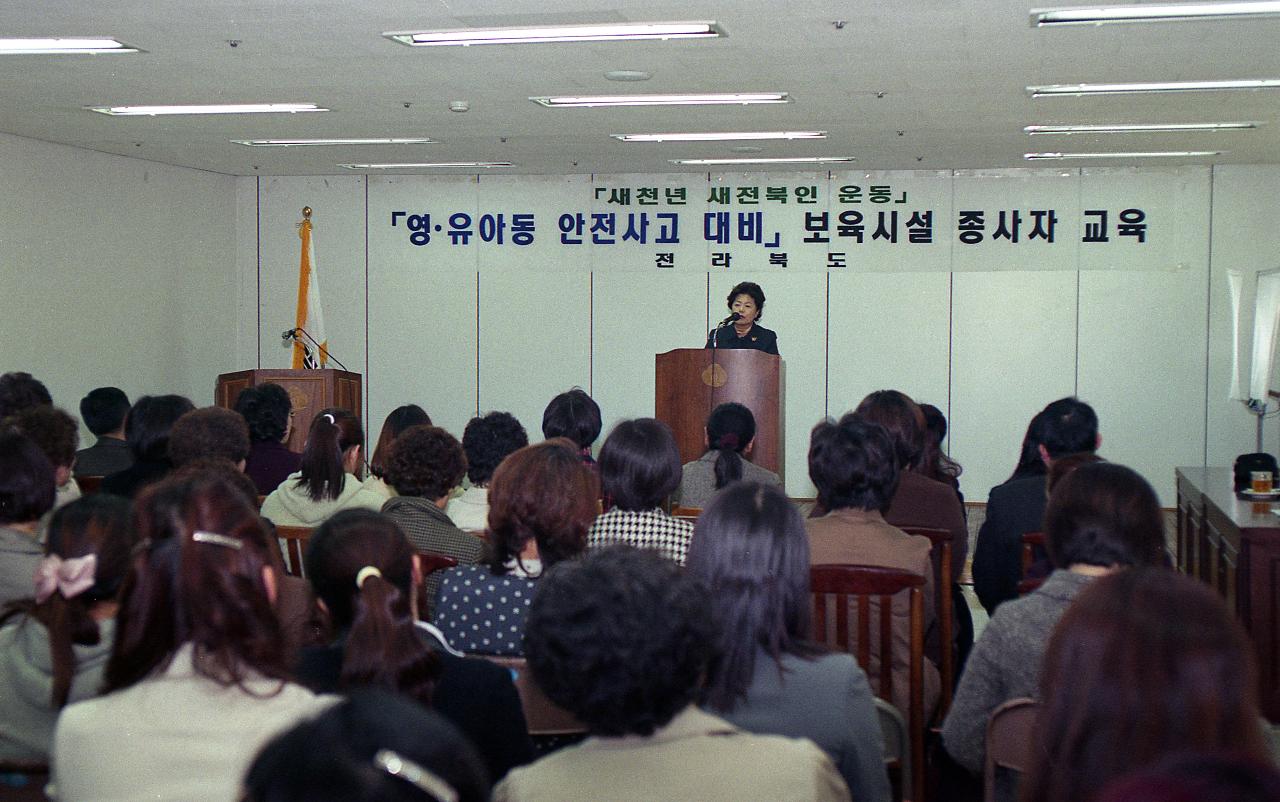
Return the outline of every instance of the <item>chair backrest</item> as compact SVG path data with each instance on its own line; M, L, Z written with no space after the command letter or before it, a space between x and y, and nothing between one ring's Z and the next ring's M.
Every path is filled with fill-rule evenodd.
M1033 700L1026 697L1005 702L995 709L989 718L986 730L984 767L983 774L984 802L996 802L996 773L999 768L1024 773L1029 767L1032 751L1033 732L1040 706Z
M895 800L912 800L911 773L912 768L910 738L906 722L902 714L895 706L883 699L876 697L874 703L882 736L884 761L891 781L891 786L896 786Z
M1021 537L1022 548L1021 555L1021 565L1022 577L1025 579L1028 572L1036 560L1037 547L1043 553L1046 546L1046 540L1043 532L1034 531L1023 533Z
M907 720L911 743L911 784L916 802L922 799L924 786L923 643L924 633L923 590L926 578L908 571L878 566L841 564L812 566L810 570L811 593L813 597L813 634L815 640L837 650L852 653L871 678L879 697L893 703L893 596L905 591L908 595L909 614L908 701ZM873 651L871 619L878 615L877 646ZM828 600L834 601L834 628L828 626ZM878 657L879 670L873 673L872 653ZM851 642L850 634L856 626L856 642Z
M292 576L304 577L303 568L303 559L309 539L313 531L311 527L283 526L276 526L276 533L281 543L287 573Z
M4 802L46 802L51 798L44 792L49 781L49 768L46 764L23 761L14 761L0 760L0 799Z
M940 669L942 689L938 717L939 721L945 716L950 707L955 680L955 659L952 566L952 535L948 529L928 527L903 526L899 529L909 534L927 537L931 542L931 561L934 573L935 603L935 613L939 626L941 645L941 662Z
M509 669L521 700L529 734L535 736L576 734L588 732L586 726L570 713L549 700L537 684L528 668L526 659L522 657L476 655Z
M672 517L687 518L696 521L702 512L701 508L681 506L682 505L673 505L671 512Z
M76 476L75 481L80 490L82 495L86 496L95 494L100 492L101 484L104 478L102 475L86 475L84 476Z
M459 564L457 559L451 556L427 551L419 551L418 554L420 559L425 589L426 579L436 572L455 567ZM423 620L432 621L432 612L430 608L431 600L421 587L419 597L421 606L420 613Z

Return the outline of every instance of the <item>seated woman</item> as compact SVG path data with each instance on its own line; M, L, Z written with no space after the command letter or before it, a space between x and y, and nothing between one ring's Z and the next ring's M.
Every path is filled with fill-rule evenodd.
M137 500L134 518L136 536L145 547L137 552L121 593L116 638L105 672L104 696L65 707L54 733L53 772L60 799L109 801L138 799L227 800L235 798L241 778L257 749L274 735L335 702L287 681L289 669L279 623L271 606L279 579L268 554L275 548L261 519L240 490L220 478L200 476L167 480L146 489Z
M399 435L412 426L433 425L430 416L419 406L415 404L399 406L389 414L385 420L376 445L369 460L370 476L364 480L364 488L377 493L385 499L389 499L397 495L388 480L388 466L392 444Z
M985 753L985 732L990 713L1007 700L1035 695L1043 653L1051 632L1076 595L1097 577L1127 566L1155 566L1164 563L1163 519L1156 493L1142 477L1125 466L1102 462L1080 466L1056 485L1045 515L1046 544L1055 570L1039 588L1022 598L1006 602L998 608L972 650L941 732L945 748L958 763L976 774L982 771Z
M595 520L588 535L588 547L595 549L618 543L653 549L682 566L694 531L692 522L674 518L662 508L679 485L681 474L680 455L670 428L663 422L650 418L621 421L610 434L601 450L599 466L605 496L611 500L613 506Z
M81 491L73 476L73 468L79 440L79 427L77 421L64 411L50 405L39 405L28 408L9 418L5 422L31 439L44 453L54 467L56 488L54 510L81 497ZM47 522L47 519L41 522L41 530Z
M476 746L494 779L504 776L508 770L533 758L521 704L509 671L489 661L463 657L450 650L435 626L418 621L419 608L416 593L422 582L421 560L398 527L386 516L366 510L341 511L320 526L308 544L305 571L337 634L331 645L303 650L297 673L298 681L318 692L348 691L372 685L400 693L436 710L459 728Z
M1050 802L1094 802L1109 782L1181 750L1228 753L1260 762L1270 762L1259 706L1257 674L1252 647L1239 623L1212 587L1171 570L1148 567L1119 571L1097 580L1081 592L1059 621L1045 653L1039 692L1041 707L1029 754L1032 762L1023 784L1023 799Z
M195 408L189 399L176 395L162 395L140 397L130 410L125 423L126 440L134 457L134 465L104 478L100 490L132 499L144 486L162 479L172 468L167 452L168 439L171 427L183 415Z
M495 470L505 457L528 444L528 437L524 428L514 416L506 412L490 412L468 422L463 434L462 445L466 457L467 475L470 485L462 494L451 498L445 510L450 519L463 531L483 533L487 528L488 506L488 484Z
M48 531L45 557L36 573L35 597L8 605L0 619L0 760L47 762L52 745L54 723L65 705L97 695L113 641L117 594L129 564L133 542L128 501L108 494L99 494L74 501L54 512Z
M584 462L594 465L595 461L591 455L591 447L599 436L602 428L602 418L599 406L584 390L576 387L554 397L544 410L541 428L545 439L564 437L574 442L580 450Z
M703 690L703 707L737 726L752 732L808 738L823 748L835 763L854 799L866 802L888 802L891 795L883 758L883 742L868 678L850 654L828 652L810 639L809 545L802 516L778 487L742 481L717 494L698 520L688 558L687 572L710 589L711 610L719 623L718 658L712 661Z
M236 399L234 410L244 418L248 426L251 444L244 471L253 480L259 495L266 495L272 492L291 474L299 470L302 456L292 451L285 445L292 431L293 412L289 393L278 384L266 383L243 390Z
M597 508L598 483L592 472L582 464L577 448L569 441L559 438L523 448L508 457L495 471L490 487L489 528L492 548L484 564L453 567L443 572L437 602L434 606L434 622L451 646L464 652L503 655L523 655L524 620L537 583L544 570L558 562L580 555L585 548L586 535Z
M364 437L359 418L342 409L330 408L321 412L313 419L302 455L300 470L292 474L262 502L261 514L278 526L314 527L339 510L356 507L378 510L385 501L382 497L362 487L360 478Z
M780 486L781 481L777 474L747 461L755 442L756 425L751 411L743 405L731 402L717 406L710 414L705 429L706 452L697 460L684 465L677 500L682 507L705 508L716 491L735 481L742 480Z
M31 592L31 581L44 555L38 537L39 520L53 507L55 499L55 470L47 457L33 441L21 433L0 429L0 605L28 597Z

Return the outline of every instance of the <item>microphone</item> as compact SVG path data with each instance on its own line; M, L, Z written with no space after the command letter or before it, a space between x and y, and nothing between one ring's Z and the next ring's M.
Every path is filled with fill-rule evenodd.
M335 363L344 371L349 371L349 368L334 356L328 349L324 347L311 336L304 328L298 327L284 333L287 335L291 335L294 340L301 342L296 336L300 334L315 347L318 352L323 351L327 358ZM310 348L303 343L303 348L310 352Z
M733 312L718 324L717 329L743 318L742 317L741 313Z
M283 341L288 341L297 338L298 328L293 328L283 332L281 336Z

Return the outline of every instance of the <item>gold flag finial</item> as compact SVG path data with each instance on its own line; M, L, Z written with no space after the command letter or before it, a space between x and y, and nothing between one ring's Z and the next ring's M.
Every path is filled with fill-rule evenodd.
M302 212L304 219L309 220L312 214L312 209L309 205L302 208Z

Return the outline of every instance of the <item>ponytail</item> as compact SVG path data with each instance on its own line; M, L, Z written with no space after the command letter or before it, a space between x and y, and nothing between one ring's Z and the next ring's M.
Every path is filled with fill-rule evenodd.
M718 451L718 455L714 463L715 489L720 489L742 478L743 474L743 459L737 451L730 447L720 447Z
M708 419L706 428L709 448L719 452L714 464L715 486L717 490L743 477L744 471L742 453L754 438L756 429L754 417L748 408L740 404L731 402L716 406Z
M348 448L363 445L363 435L359 419L346 410L329 408L320 412L312 421L300 463L300 476L294 486L304 488L311 500L317 502L340 497L345 487L346 475L344 456Z
M440 658L418 637L407 597L374 566L365 566L358 571L353 602L354 616L345 644L340 680L342 688L380 686L407 695L430 707L435 684L442 670Z

